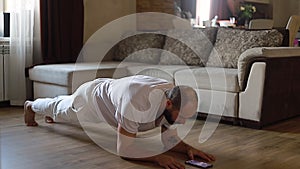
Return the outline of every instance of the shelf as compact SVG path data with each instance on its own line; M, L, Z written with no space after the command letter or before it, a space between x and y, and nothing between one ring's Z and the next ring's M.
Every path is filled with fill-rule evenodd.
M270 2L270 0L244 0L244 2L258 3L267 4L271 3Z

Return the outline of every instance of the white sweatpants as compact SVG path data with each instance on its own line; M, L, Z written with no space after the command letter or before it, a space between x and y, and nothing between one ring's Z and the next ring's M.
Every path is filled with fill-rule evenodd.
M102 121L98 116L95 110L93 91L94 91L96 85L100 82L95 80L94 81L88 82L80 86L72 95L60 96L53 98L43 98L35 100L32 105L32 109L35 113L40 114L51 117L56 121L61 121L59 120L67 121L75 123L82 122L97 122Z

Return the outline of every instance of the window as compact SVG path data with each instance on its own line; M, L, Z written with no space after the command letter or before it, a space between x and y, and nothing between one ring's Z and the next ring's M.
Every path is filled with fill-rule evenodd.
M10 35L10 13L4 12L0 12L0 37L9 37Z
M210 20L210 12L211 0L197 0L196 5L196 17L198 25L202 25L203 23L203 21Z
M4 35L4 23L3 25L4 21L4 17L3 15L4 7L4 0L0 0L0 37L3 37Z
M9 37L10 35L10 14L4 11L6 11L6 0L0 0L0 37Z

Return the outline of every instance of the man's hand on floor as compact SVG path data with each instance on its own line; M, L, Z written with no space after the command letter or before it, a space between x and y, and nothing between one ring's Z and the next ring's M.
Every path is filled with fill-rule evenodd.
M167 169L185 169L185 166L178 161L174 158L170 156L164 155L160 155L158 156L157 156L156 160L159 165Z

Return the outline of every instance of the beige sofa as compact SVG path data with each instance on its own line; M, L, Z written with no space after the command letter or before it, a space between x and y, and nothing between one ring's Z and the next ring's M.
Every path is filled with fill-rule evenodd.
M107 77L118 78L137 74L141 74L163 78L177 85L190 85L197 91L199 99L199 117L210 115L217 117L221 116L224 120L245 126L259 128L300 114L298 104L300 100L300 81L299 77L300 61L300 48L280 47L285 37L276 30L259 30L255 31L221 28L210 28L208 29L180 30L172 30L165 33L143 33L135 35L128 33L121 38L120 42L113 47L104 58L96 62L81 62L66 64L40 65L29 70L29 76L34 84L34 98L53 97L59 95L72 93L80 84L98 77Z

